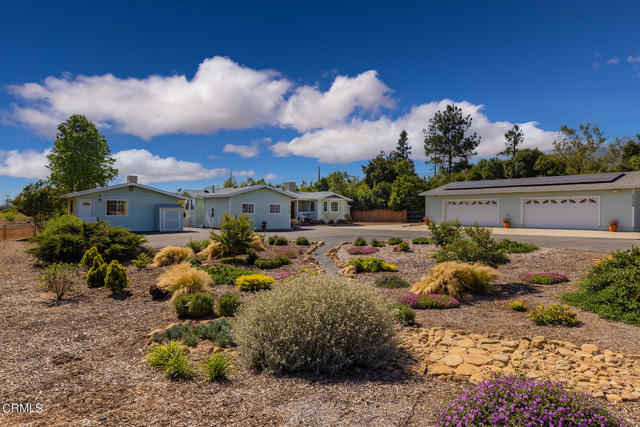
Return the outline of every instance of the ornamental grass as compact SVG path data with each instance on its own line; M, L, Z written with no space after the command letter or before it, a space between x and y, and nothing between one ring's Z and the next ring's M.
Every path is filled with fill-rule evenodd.
M415 294L430 294L449 295L458 298L462 293L483 294L490 292L491 288L491 282L498 277L498 272L492 268L481 264L469 264L451 261L438 264L428 273L412 286L411 292Z
M189 264L185 262L177 265L168 270L159 277L157 282L157 286L166 290L172 293L172 301L180 295L187 294L193 294L209 290L209 285L213 283L211 277L204 271L193 267Z

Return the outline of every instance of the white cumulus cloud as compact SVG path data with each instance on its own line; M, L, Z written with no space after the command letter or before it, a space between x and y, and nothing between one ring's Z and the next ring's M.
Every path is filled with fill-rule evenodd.
M254 142L249 145L242 145L226 144L223 149L223 153L231 153L239 155L245 158L251 158L255 157L260 153L260 149L257 143Z
M616 57L611 57L607 62L607 64L618 64L620 61L620 59Z
M277 178L277 175L273 173L267 173L264 177L264 179L268 181Z
M369 159L376 155L381 150L389 151L395 147L399 134L403 129L407 131L412 149L414 159L425 160L423 145L424 138L422 130L428 126L428 120L439 110L444 110L448 104L455 104L473 118L471 130L476 132L483 138L477 150L479 157L495 155L504 148L504 134L514 123L503 121L492 123L482 111L483 105L475 105L468 102L456 102L446 99L444 100L415 106L405 115L395 119L384 116L374 120L354 119L341 125L306 133L289 141L281 141L271 146L272 151L278 156L294 155L315 158L327 163L344 163ZM549 150L557 133L540 129L535 122L519 123L525 137L525 147Z
M48 162L47 156L52 150L48 149L42 152L32 150L21 151L15 150L0 150L0 176L5 176L34 179L41 179L47 177L49 172L46 166Z

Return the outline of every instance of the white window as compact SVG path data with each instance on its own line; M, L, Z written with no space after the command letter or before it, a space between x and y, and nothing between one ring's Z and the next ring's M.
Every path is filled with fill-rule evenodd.
M281 205L279 204L270 204L269 207L269 213L272 214L280 214L281 210Z
M328 212L328 202L325 201L323 204L323 210L324 212Z
M339 212L339 203L337 202L331 202L331 212Z
M255 210L254 208L254 204L252 203L243 203L242 206L242 213L245 214L253 214Z
M128 202L125 200L106 200L106 216L127 216L128 212Z

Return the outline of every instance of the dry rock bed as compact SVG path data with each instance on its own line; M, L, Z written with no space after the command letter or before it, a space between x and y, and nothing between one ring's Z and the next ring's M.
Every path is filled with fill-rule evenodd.
M419 310L418 326L401 328L401 355L376 370L355 370L333 377L311 376L278 376L251 371L237 361L237 371L228 382L207 384L201 380L173 381L142 364L151 331L178 321L170 301L153 301L147 291L165 268L139 270L128 266L131 285L126 295L113 298L106 289L88 289L79 276L76 289L57 305L50 295L36 291L38 270L34 266L35 260L23 252L30 246L22 241L0 244L0 316L3 350L0 354L0 395L2 402L42 403L42 413L0 414L0 424L10 425L320 425L431 425L434 410L477 379L476 371L520 366L525 371L564 373L568 379L576 371L579 381L598 385L604 396L617 395L621 400L612 410L639 424L640 410L635 397L640 328L607 321L579 312L584 325L579 328L534 327L507 310L505 302L514 296L532 302L550 300L573 285L509 292L520 273L534 267L563 271L574 281L597 254L574 251L554 251L522 256L522 260L501 268L502 280L494 297L472 301L455 310ZM494 355L489 363L468 357L481 349ZM215 286L212 293L240 292L229 285ZM409 271L412 260L397 260L400 269ZM405 290L385 290L391 300L403 294ZM282 267L294 271L306 262L303 254L296 265ZM548 261L527 257L540 256L555 260L553 265L540 264ZM546 336L541 349L532 338ZM474 341L474 347L464 347L466 339ZM408 281L424 273L416 270ZM593 343L598 349L583 346ZM554 360L553 369L545 367ZM368 280L364 274L356 280ZM427 257L424 267L433 260Z

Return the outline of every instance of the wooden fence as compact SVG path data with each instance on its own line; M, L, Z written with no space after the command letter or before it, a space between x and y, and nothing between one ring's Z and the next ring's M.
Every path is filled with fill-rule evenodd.
M407 210L395 211L388 209L376 209L374 210L359 211L357 210L351 211L351 217L356 222L407 222Z
M37 235L37 229L35 224L31 223L26 223L22 224L10 224L0 225L0 241L18 240L31 238Z

